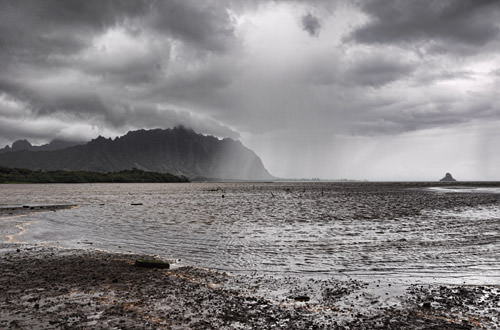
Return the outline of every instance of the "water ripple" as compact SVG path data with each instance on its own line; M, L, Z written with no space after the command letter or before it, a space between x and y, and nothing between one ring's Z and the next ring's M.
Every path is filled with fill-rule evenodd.
M21 239L30 242L50 242L73 247L93 247L116 251L128 251L155 254L182 259L185 264L236 271L261 271L286 273L365 274L443 274L447 276L494 276L500 268L500 196L493 187L489 190L470 188L444 193L436 189L422 189L409 184L343 184L339 183L291 184L217 184L224 188L224 199L212 184L99 184L77 185L1 185L7 204L32 203L42 204L63 203L83 205L78 209L30 215L21 219L32 223Z

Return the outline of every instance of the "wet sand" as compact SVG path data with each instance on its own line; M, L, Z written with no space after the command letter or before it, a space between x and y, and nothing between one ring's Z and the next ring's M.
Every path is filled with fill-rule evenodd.
M234 275L191 267L182 267L170 269L150 269L137 267L133 264L141 255L108 253L92 250L70 250L43 246L3 243L0 248L0 328L25 329L39 328L54 329L240 329L495 329L499 326L500 290L499 286L411 285L375 280L370 281L327 279L308 280L290 277L280 278L259 274L245 275Z

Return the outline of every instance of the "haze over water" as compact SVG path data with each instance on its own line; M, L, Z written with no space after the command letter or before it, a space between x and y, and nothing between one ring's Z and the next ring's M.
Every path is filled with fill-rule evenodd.
M37 213L22 217L2 218L1 233L14 233L23 228L25 232L14 237L16 241L44 243L81 248L90 247L115 251L145 253L180 259L182 264L239 272L267 272L279 275L354 276L416 277L426 281L440 280L455 282L500 284L500 195L497 188L465 189L428 188L433 184L399 183L193 183L189 184L129 184L1 185L3 206L25 204L80 204L79 208L61 211Z

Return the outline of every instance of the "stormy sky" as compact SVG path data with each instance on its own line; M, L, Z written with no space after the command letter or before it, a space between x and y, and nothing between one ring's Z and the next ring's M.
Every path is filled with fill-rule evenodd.
M461 180L500 180L500 0L469 0L239 1L169 0L119 1L93 0L89 1L59 0L30 1L0 0L0 146L21 138L40 144L56 138L88 140L99 135L113 137L138 128L167 128L182 124L202 133L239 139L259 155L270 172L278 177L308 177L383 180L437 180L448 171Z

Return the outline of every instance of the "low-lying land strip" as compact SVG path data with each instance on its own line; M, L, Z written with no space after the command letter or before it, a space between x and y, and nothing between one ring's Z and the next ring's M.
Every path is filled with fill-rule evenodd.
M0 183L114 183L148 183L187 182L189 181L185 176L176 176L172 174L143 171L138 169L133 169L116 172L110 172L106 173L86 171L66 171L62 170L48 171L33 171L28 169L10 168L0 167Z

